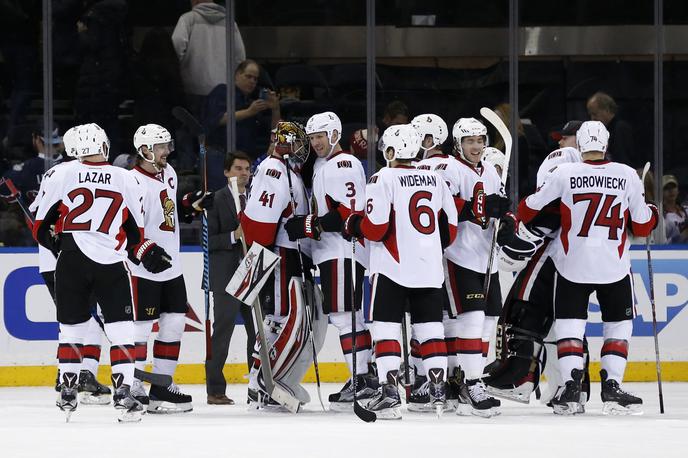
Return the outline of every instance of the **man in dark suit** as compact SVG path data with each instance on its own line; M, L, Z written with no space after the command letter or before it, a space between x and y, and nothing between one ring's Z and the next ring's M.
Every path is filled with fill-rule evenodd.
M210 287L213 294L213 312L214 320L212 336L212 359L206 363L207 404L230 405L235 403L225 395L226 383L222 370L227 358L231 338L234 328L236 315L239 311L243 318L247 336L247 363L250 369L252 352L255 341L255 330L250 307L244 305L224 291L227 285L243 257L240 239L242 235L229 179L236 176L239 192L242 211L246 201L246 187L250 174L250 159L245 153L238 151L228 155L224 164L224 174L229 184L214 193L214 205L208 212L209 254L210 258Z

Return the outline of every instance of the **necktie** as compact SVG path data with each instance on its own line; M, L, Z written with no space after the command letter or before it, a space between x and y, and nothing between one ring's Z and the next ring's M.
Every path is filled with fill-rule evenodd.
M240 194L239 197L240 203L240 207L241 211L244 211L246 206L246 197L244 194Z

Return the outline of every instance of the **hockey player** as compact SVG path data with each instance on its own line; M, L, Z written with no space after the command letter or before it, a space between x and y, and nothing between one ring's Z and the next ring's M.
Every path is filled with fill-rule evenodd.
M352 305L351 286L352 244L341 235L343 221L353 212L362 210L365 200L365 173L360 162L355 156L343 151L339 143L342 129L341 122L335 113L324 112L312 116L305 126L313 150L319 158L324 159L315 170L310 214L291 218L285 225L290 240L313 238L311 245L314 264L319 268L323 297L323 312L329 315L329 320L339 331L341 347L346 361L352 373L352 340L356 337L357 361L356 375L357 399L364 401L377 393L378 381L374 374L368 373L372 344L370 333L365 325L362 312L363 282L365 270L368 264L368 250L362 239L356 251L356 268L355 303ZM329 395L330 409L337 411L352 409L354 384L350 378L340 392ZM351 307L357 310L356 336L352 336Z
M124 261L127 253L151 271L160 272L171 267L165 250L143 236L143 219L139 189L135 179L125 171L107 164L109 141L104 131L94 123L77 127L76 149L71 152L78 159L57 170L51 180L56 184L48 188L38 207L33 236L44 246L59 254L55 273L57 314L60 327L59 366L63 384L57 406L69 416L77 406L77 378L81 368L83 340L91 317L89 297L93 292L101 307L105 322L105 331L111 343L110 355L114 390L113 400L115 408L123 411L119 421L138 421L143 410L142 405L129 394L134 377L134 332L132 294L130 281ZM54 236L49 230L55 224Z
M559 236L553 241L554 247L553 259L556 270L554 277L555 332L561 373L565 383L552 402L555 413L569 415L581 412L580 396L583 373L583 343L589 296L596 291L602 314L604 339L601 354L601 370L603 414L628 414L639 413L642 403L641 399L622 390L620 386L625 368L634 312L634 301L628 249L627 230L638 236L648 236L657 224L658 212L654 205L645 203L642 183L634 170L626 165L603 160L610 134L600 121L586 121L576 133L578 148L584 162L559 165L549 176L535 194L529 195L518 207L518 218L526 223L532 221L541 209L551 202L560 199L562 226Z
M455 360L460 369L453 372L449 380L452 397L457 399L457 415L471 414L488 417L498 414L499 401L487 395L481 377L485 363L484 356L488 353L483 341L489 342L489 336L493 333L502 305L496 262L491 271L490 288L485 298L484 287L492 239L491 218L500 218L508 212L509 200L505 197L500 177L492 164L481 161L488 140L486 127L475 118L461 118L455 124L452 130L457 165L453 179L456 183L455 201L459 214L459 226L457 240L445 250L446 265L445 281L449 299L448 313L445 319L445 338L455 339L455 347L449 352L455 354ZM509 218L502 218L503 224L508 225L513 221Z
M382 383L377 395L366 405L381 419L401 419L400 400L397 384L401 355L401 322L408 301L415 333L429 380L429 394L433 405L441 412L445 399L445 386L447 362L442 322L442 249L456 238L457 212L449 190L442 178L432 171L416 169L411 161L417 156L421 143L420 135L411 124L388 127L382 137L383 150L389 165L371 177L366 188L366 215L352 213L345 222L345 234L370 240L370 271L372 278L371 316L373 321L372 330L379 377Z
M241 225L248 245L256 242L280 255L280 261L268 279L259 296L265 315L265 322L256 324L265 326L267 339L273 344L272 349L281 365L272 367L275 381L283 384L304 404L311 399L299 384L312 361L312 351L307 339L294 338L306 327L303 297L292 290L295 279L300 282L302 271L308 280L312 279L309 239L299 242L302 252L300 257L297 241L290 240L285 227L289 220L297 215L309 214L306 191L299 173L301 165L307 160L309 152L308 139L303 128L295 122L280 122L277 127L275 144L272 153L261 163L254 176L250 195L241 218ZM259 367L265 362L256 358L249 377L248 395L250 403L258 408L275 404L266 393ZM322 317L317 304L307 304L313 307L314 320L312 324L317 351L322 345L327 323ZM290 201L292 192L295 206ZM290 358L293 353L299 358Z
M100 356L103 331L97 320L92 316L89 321L88 331L84 339L84 344L82 348L83 366L79 374L78 390L80 394L80 400L83 404L104 405L109 404L111 397L111 390L96 379ZM39 262L39 269L52 298L55 302L55 278L56 256L50 250L39 244L38 248ZM46 192L47 186L54 186L50 179L58 168L67 164L68 159L56 164L44 174L36 197L28 209L35 214L42 197ZM73 153L76 149L76 128L72 127L65 132L63 139L65 146L65 157L71 159ZM61 388L60 376L58 371L55 390L60 392ZM92 315L96 314L96 302L91 299Z
M484 380L490 392L501 397L527 403L532 392L539 385L541 365L546 361L544 372L547 378L548 391L541 395L541 402L549 402L562 382L559 374L556 353L556 344L548 344L552 339L553 307L554 265L550 257L553 250L552 240L557 236L560 225L559 205L556 201L528 224L519 224L516 236L506 245L501 247L498 255L500 271L519 272L508 295L502 315L498 335L498 348L501 354L496 365ZM582 121L568 121L560 133L559 149L553 151L544 160L538 169L536 187L542 186L545 180L560 164L582 162L581 156L576 147L575 138ZM590 383L585 384L586 375L583 386L587 398ZM547 351L547 357L543 358L542 352L543 344ZM581 398L581 404L588 400Z
M147 358L147 344L155 319L159 324L159 331L153 346L153 372L173 376L176 369L188 310L187 297L180 256L179 206L177 197L178 181L175 170L166 160L175 148L169 130L155 124L141 125L134 134L133 143L137 152L136 165L129 173L140 183L143 196L144 229L146 234L169 254L171 267L160 273L149 272L144 266L128 260L132 276L134 303L136 309L135 326L136 366L143 371ZM140 380L136 379L130 392L147 407L149 413L178 413L192 410L192 397L181 392L175 383L167 387L152 385L148 397ZM180 199L182 210L187 217L193 210L189 201L199 210L212 203L212 194L202 195L201 191Z

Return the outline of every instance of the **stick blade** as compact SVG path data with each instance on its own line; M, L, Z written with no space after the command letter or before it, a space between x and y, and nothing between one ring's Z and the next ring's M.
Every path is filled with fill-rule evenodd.
M354 401L354 405L353 406L355 415L364 422L369 423L375 422L378 419L375 413L371 411L366 409L359 404L358 401Z
M186 109L180 106L175 106L172 110L172 115L191 131L191 133L196 136L200 136L205 135L204 129L200 122Z
M165 387L169 387L173 383L173 379L170 375L154 373L143 371L139 369L135 369L134 376L138 379L142 381L150 383L151 385L155 385Z
M504 156L505 154L505 166L502 172L502 183L505 183L508 176L508 171L513 143L511 134L504 122L493 110L487 107L481 107L480 112L481 116L495 127L495 128L501 136L504 141L505 147Z

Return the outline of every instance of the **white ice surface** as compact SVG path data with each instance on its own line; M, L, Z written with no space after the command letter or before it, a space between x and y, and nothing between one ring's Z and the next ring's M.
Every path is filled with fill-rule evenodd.
M300 414L248 412L245 403L246 385L229 385L227 394L238 403L234 406L210 406L206 404L205 386L189 385L181 388L194 396L194 412L180 415L146 415L139 424L117 424L115 410L110 406L79 406L68 425L54 403L57 394L50 388L0 388L0 458L39 457L53 458L148 457L162 458L185 457L240 457L371 458L394 457L424 458L541 457L553 458L576 457L626 458L633 457L688 457L688 383L664 383L666 413L659 416L656 383L637 383L624 386L644 399L644 416L608 417L602 415L598 384L594 384L586 414L573 417L559 417L535 400L529 405L503 401L502 415L491 419L457 416L450 412L438 420L434 415L403 412L403 420L364 424L352 414L321 412L313 384L307 386L314 399ZM324 399L342 385L326 384L322 386Z

